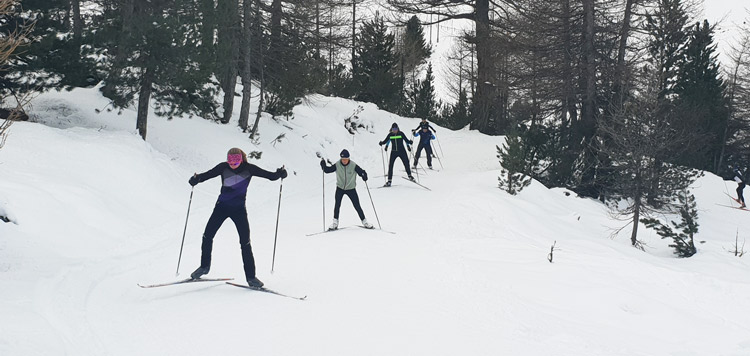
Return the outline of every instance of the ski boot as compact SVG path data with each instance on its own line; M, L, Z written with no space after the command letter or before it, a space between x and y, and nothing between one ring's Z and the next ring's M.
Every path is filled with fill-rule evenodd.
M252 288L262 288L264 285L264 283L255 277L249 279L247 279L248 285Z
M334 218L332 223L329 227L328 229L329 231L333 230L337 230L338 228L338 219Z
M374 228L372 224L371 224L365 219L363 219L362 222L363 227L368 229L372 229Z
M208 273L210 269L209 267L199 267L191 274L191 278L194 279L198 279L202 276Z

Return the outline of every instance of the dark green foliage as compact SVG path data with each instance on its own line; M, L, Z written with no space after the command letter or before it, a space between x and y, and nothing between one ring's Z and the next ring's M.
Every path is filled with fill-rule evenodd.
M374 103L384 110L397 111L401 97L401 90L399 78L396 74L396 66L397 60L394 50L395 40L393 35L388 32L382 17L377 16L374 20L364 23L357 37L357 43L355 63L355 69L353 77L357 90L356 99Z
M666 99L673 91L682 56L681 54L687 40L686 27L688 18L681 0L658 0L654 10L646 15L646 30L649 36L648 50L651 57L650 61L658 77L659 99Z
M412 16L408 21L404 32L402 36L399 51L402 69L403 73L408 73L417 69L431 54L431 48L425 41L422 24L417 16Z
M437 115L437 104L435 96L434 79L431 63L428 67L424 80L417 82L414 88L411 96L413 99L413 116L419 118L426 119L432 123Z
M93 34L89 33L74 35L68 0L26 0L18 8L23 10L3 19L0 23L3 33L10 33L24 27L25 24L34 23L33 31L28 38L32 41L28 46L21 47L17 54L8 64L11 69L0 73L0 87L4 92L23 93L30 91L45 91L51 89L94 86L100 79L100 74L96 72L95 63L88 55L94 52L91 42ZM92 21L89 17L82 21Z
M280 49L278 58L269 58L268 62L276 65L278 69L277 73L267 76L268 89L267 102L264 110L274 116L283 116L288 118L292 116L292 109L301 102L301 98L313 92L321 89L324 85L326 80L325 63L323 59L316 56L314 49L304 42L304 38L297 28L290 28L283 25L282 40L279 44Z
M679 257L692 257L697 251L694 241L694 237L698 232L698 214L694 196L687 191L683 191L678 197L679 204L680 222L671 221L671 227L667 225L662 224L659 220L650 218L640 220L649 228L653 228L663 238L670 238L674 241L669 246L675 249L674 253Z
M516 130L512 130L506 137L506 141L502 148L496 146L498 158L502 167L501 174L498 178L498 186L510 194L515 195L521 191L531 183L531 177L525 174L528 170L527 157L528 149L516 133Z
M694 149L687 155L680 157L679 163L718 173L718 165L723 143L723 137L728 120L728 110L725 92L726 85L720 76L720 69L717 61L716 46L713 41L713 30L705 20L702 25L697 23L689 32L689 42L684 52L679 71L679 75L674 90L678 97L676 104L680 111L682 123L689 130L695 132L701 137L700 141L693 143Z
M465 90L462 89L459 93L458 101L453 105L446 105L443 109L440 115L435 118L434 122L441 126L443 126L453 130L458 130L467 126L471 122L470 107L470 101Z
M169 1L165 0L159 0L148 2L132 2L132 8L108 8L103 17L112 21L102 23L99 29L103 39L102 46L111 56L105 64L106 74L102 91L105 96L112 100L113 106L121 109L130 106L139 96L139 131L144 136L146 110L143 101L143 94L150 94L155 103L155 111L157 115L170 117L183 114L212 115L217 105L214 101L215 90L205 84L209 82L208 71L201 69L199 52L200 34L197 30L201 20L193 2L188 0Z

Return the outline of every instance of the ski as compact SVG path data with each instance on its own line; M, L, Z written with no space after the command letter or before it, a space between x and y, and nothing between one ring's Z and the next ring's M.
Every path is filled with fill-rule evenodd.
M725 207L732 208L745 211L750 211L748 208L744 208L740 207L725 205L721 204L717 204L717 205Z
M326 233L333 232L344 229L347 227L340 227L336 229L330 229L323 231L316 232L314 233L306 234L306 236L312 236Z
M725 194L731 198L732 199L739 204L742 204L742 202L736 198L735 198L731 195L725 192Z
M292 296L268 289L264 287L259 288L251 287L247 285L239 284L230 282L226 282L226 284L255 291L258 291L273 294L280 296L294 299L299 300L305 300L307 296L300 297Z
M200 278L196 279L188 278L188 279L172 282L162 283L158 284L144 285L138 284L139 287L144 288L150 288L166 286L181 284L197 282L202 282L225 281L229 281L235 278L204 278L206 279Z
M369 230L374 230L383 232L393 234L395 234L395 232L384 230L383 229L369 228L366 227L361 225L357 225L358 227Z
M414 180L408 179L410 178L404 177L402 175L402 178L415 184L429 191L431 191L431 189L425 186L420 183L419 183Z

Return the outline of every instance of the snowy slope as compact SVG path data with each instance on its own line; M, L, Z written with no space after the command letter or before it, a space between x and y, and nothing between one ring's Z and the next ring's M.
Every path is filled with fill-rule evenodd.
M717 205L731 203L724 193L735 186L709 174L696 183L701 225L699 253L690 259L676 259L660 236L643 229L640 237L648 246L646 253L630 247L627 234L611 239L610 234L624 223L612 220L603 205L534 183L517 196L510 196L495 187L499 168L494 148L503 138L437 128L444 169L419 175L432 192L397 177L392 188L382 188L383 163L378 144L394 121L407 133L419 120L396 117L366 103L358 117L364 127L351 136L343 124L361 103L319 96L295 110L295 120L278 122L262 118L260 145L255 147L233 124L221 125L195 118L163 119L151 116L146 143L134 133L135 112L94 114L94 109L107 106L96 90L77 90L67 93L46 93L35 100L32 111L38 123L15 123L6 146L0 152L0 207L14 222L0 224L0 355L605 355L750 355L750 260L729 254L738 230L741 243L750 230L750 213ZM219 192L218 178L195 186L179 277L175 273L190 192L188 177L220 163L231 146L264 153L256 164L270 170L285 164L291 175L284 181L274 274L270 273L280 181L252 180L248 193L248 211L259 278L270 288L309 298L302 302L215 283L192 284L152 289L139 289L137 285L185 278L199 264L201 235ZM369 221L397 234L362 229L348 199L341 206L341 231L307 237L331 222L335 176L320 173L316 151L334 160L343 147L371 175L368 183L377 214L377 219L365 184L358 180L358 191ZM243 278L237 235L232 223L227 221L215 238L211 277ZM556 240L554 264L545 258ZM323 217L323 185L325 184L325 222ZM397 162L395 177L403 175ZM281 142L271 144L283 132Z

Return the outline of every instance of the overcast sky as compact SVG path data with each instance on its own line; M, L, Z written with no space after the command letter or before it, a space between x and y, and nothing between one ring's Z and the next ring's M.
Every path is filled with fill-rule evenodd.
M726 63L726 59L725 54L732 39L736 38L739 33L737 26L743 22L750 20L750 13L747 12L750 7L750 1L744 0L703 0L703 6L704 14L711 24L721 21L716 32L716 40L722 55L719 59Z

